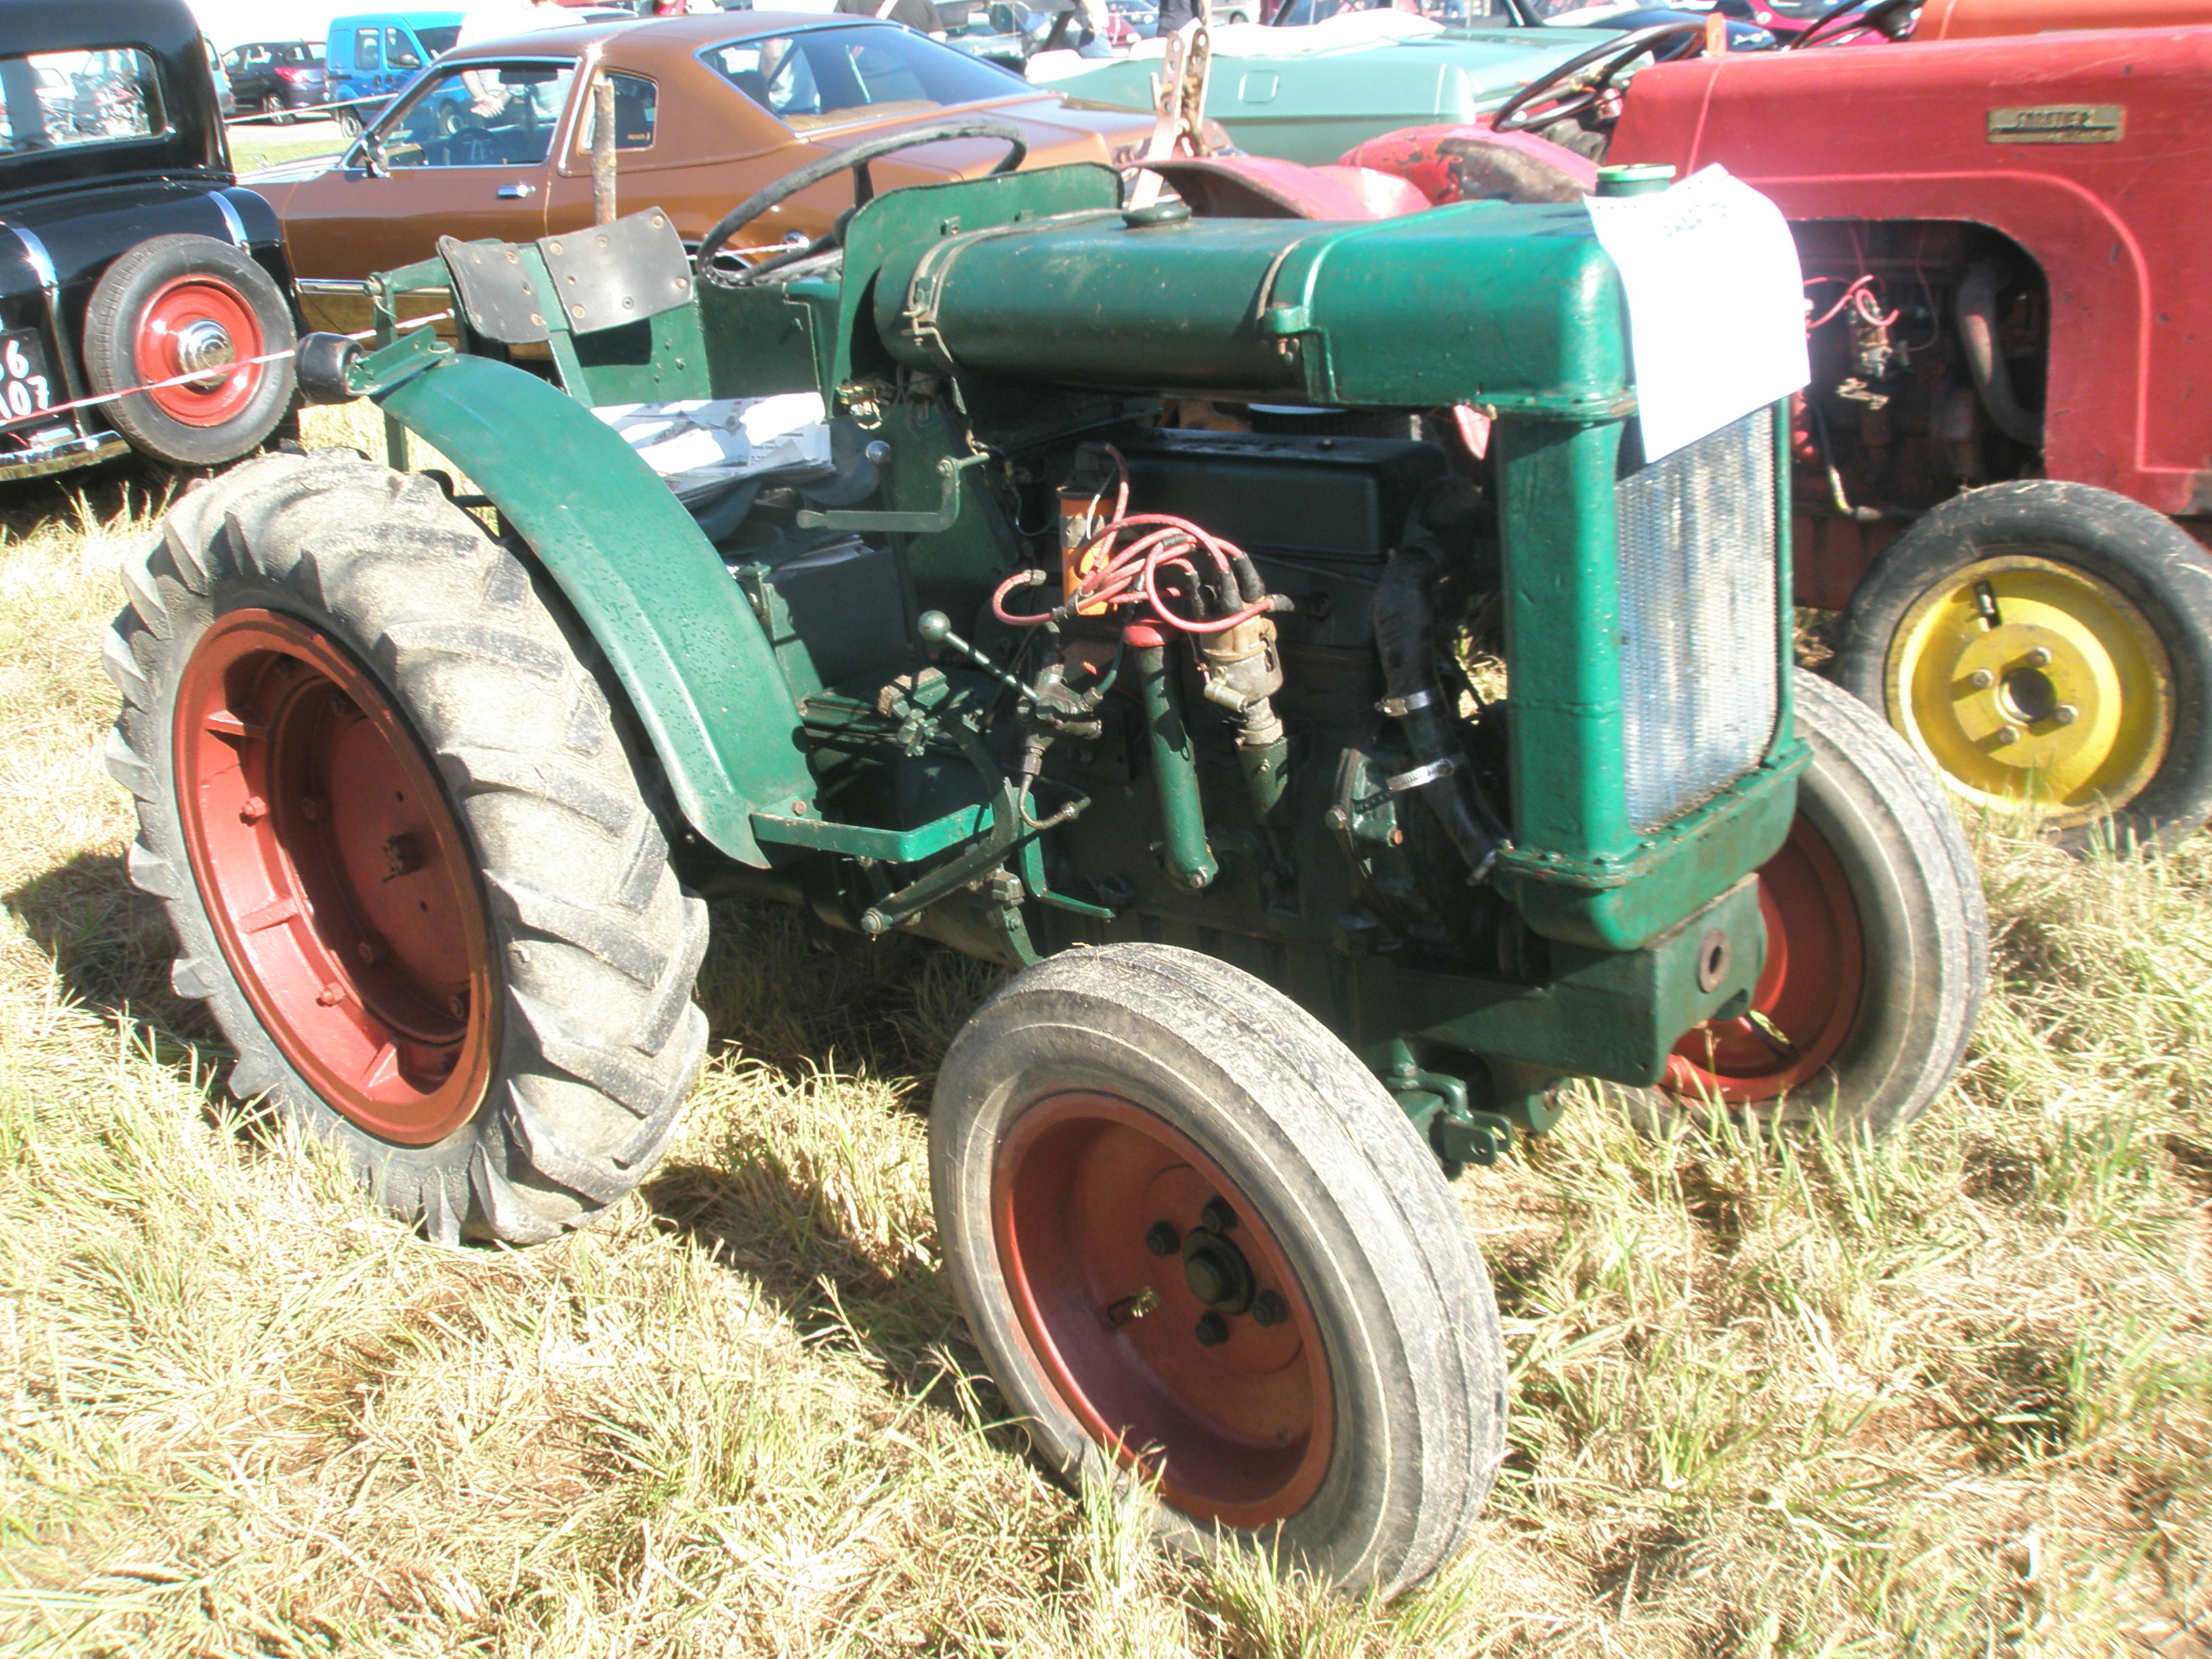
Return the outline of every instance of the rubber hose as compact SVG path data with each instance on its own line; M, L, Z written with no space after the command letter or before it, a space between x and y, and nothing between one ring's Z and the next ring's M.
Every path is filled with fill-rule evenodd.
M2040 450L2044 442L2043 416L2021 407L2014 394L2007 365L1996 347L1996 302L2002 275L1997 262L1984 260L1970 268L1959 286L1954 306L1957 327L1978 396L1992 421L2006 436L2027 447Z

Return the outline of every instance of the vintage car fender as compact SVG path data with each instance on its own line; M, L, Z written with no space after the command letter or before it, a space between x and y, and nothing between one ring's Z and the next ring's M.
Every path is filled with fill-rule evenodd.
M763 629L714 549L672 492L623 440L578 402L538 376L485 358L434 352L428 365L369 395L476 482L521 535L606 658L662 765L678 809L703 837L731 858L758 866L768 863L750 822L754 812L811 812L814 787L799 739L799 720Z

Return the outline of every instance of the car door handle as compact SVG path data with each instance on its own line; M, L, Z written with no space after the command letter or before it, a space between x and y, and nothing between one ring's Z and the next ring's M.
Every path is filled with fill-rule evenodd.
M525 199L533 193L534 186L527 183L501 185L496 188L495 194L499 199Z

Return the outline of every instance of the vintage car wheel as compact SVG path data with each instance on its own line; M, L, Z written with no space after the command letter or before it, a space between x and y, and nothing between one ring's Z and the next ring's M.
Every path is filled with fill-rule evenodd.
M275 281L246 252L197 234L171 234L141 241L109 265L88 302L83 344L88 376L97 392L115 392L205 368L204 377L121 398L100 407L133 447L155 459L182 467L221 465L250 453L270 435L290 408L294 382L289 358L258 363L251 360L289 349L295 340L291 313Z
M1699 1110L1726 1107L1774 1121L1822 1116L1838 1127L1885 1133L1917 1117L1948 1083L1961 1060L1984 995L1987 973L1987 921L1974 857L1940 787L1896 736L1854 699L1802 670L1793 681L1797 726L1814 755L1800 783L1799 811L1785 847L1759 871L1759 896L1767 926L1767 960L1746 1016L1695 1027L1675 1048L1667 1079L1640 1104Z
M1158 1481L1165 1536L1200 1551L1225 1534L1278 1549L1334 1583L1391 1592L1432 1573L1464 1539L1504 1452L1504 1368L1497 1316L1482 1261L1433 1158L1374 1076L1315 1019L1273 988L1213 958L1168 946L1127 945L1069 951L1023 972L976 1012L947 1053L933 1104L930 1170L953 1286L986 1361L1049 1463L1066 1478L1140 1470Z
M1980 489L1938 506L1882 553L1849 603L1834 674L1838 682L1887 718L1970 805L2027 809L2046 831L2077 848L2101 832L2142 841L2185 836L2212 816L2212 563L2173 522L2140 502L2089 486L2041 479Z
M289 1117L337 1145L380 1205L441 1238L537 1242L590 1220L641 1180L668 1139L703 1054L706 1026L690 994L708 932L703 904L680 890L605 697L520 558L493 543L433 484L337 452L258 459L179 501L158 544L125 571L130 605L117 619L105 655L125 699L108 754L112 773L138 797L140 832L128 860L133 880L164 902L180 949L172 976L179 994L205 999L238 1054L229 1086L240 1098L268 1095Z

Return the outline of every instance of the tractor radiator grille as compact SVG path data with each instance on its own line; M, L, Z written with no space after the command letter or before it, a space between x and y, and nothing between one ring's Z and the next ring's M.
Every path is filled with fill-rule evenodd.
M1774 732L1778 700L1777 495L1773 411L1765 408L1622 478L1616 495L1626 798L1629 819L1639 832L1655 830L1721 792L1759 762Z

